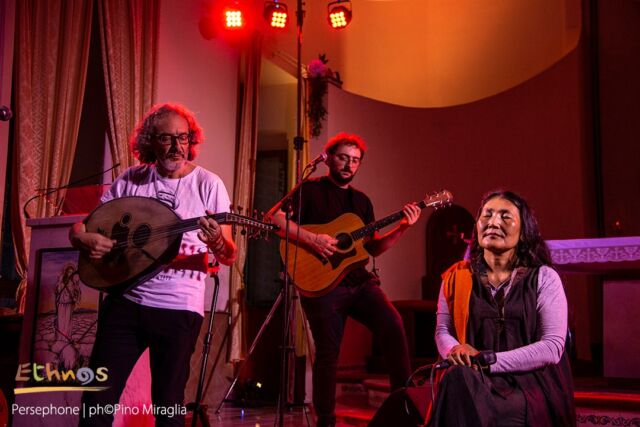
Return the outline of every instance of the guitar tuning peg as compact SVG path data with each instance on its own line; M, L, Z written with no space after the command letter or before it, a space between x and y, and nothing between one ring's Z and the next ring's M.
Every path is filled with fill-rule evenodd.
M234 213L234 206L235 205L231 204L229 206L229 211L230 213Z
M236 205L237 212L240 214L242 214L244 208L243 207L238 205L237 207Z

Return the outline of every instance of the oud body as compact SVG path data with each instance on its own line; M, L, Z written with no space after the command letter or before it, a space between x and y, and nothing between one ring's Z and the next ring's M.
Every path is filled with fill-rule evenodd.
M86 220L85 226L87 231L101 234L116 241L114 249L99 260L91 259L84 251L80 252L78 268L81 280L90 287L111 292L121 292L152 276L177 256L183 234L164 233L163 230L177 227L181 220L171 209L156 200L142 197L124 197L109 201L93 212Z
M85 251L80 251L78 267L79 277L86 285L99 290L110 292L123 292L155 275L178 255L183 233L198 229L199 217L183 220L171 209L156 199L132 196L112 200L96 208L85 220L86 231L101 234L116 241L112 250L100 259L91 259ZM274 225L232 213L225 212L206 216L214 219L220 224L234 224L249 228L259 233L273 231L278 228Z

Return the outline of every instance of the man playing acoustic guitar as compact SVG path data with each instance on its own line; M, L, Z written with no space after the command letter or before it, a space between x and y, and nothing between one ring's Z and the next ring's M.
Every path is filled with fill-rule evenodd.
M83 403L87 406L117 404L130 372L143 351L149 348L152 383L152 402L160 410L156 414L156 425L184 425L182 410L172 416L163 414L162 408L174 408L183 406L184 390L189 375L190 361L203 318L205 285L204 280L207 274L207 252L212 252L220 263L230 266L235 260L237 253L230 225L219 225L214 219L201 217L198 221L199 231L184 232L177 257L161 271L131 288L121 295L109 294L101 305L97 333L90 364L91 368L106 367L108 371L107 389L99 392L84 392ZM147 197L162 201L183 219L221 212L228 212L230 205L229 196L221 179L216 175L191 163L196 154L195 147L203 142L202 130L191 113L181 105L164 104L153 107L138 126L131 140L131 149L142 164L128 169L116 180L102 198L102 203L128 196ZM114 251L116 242L99 233L87 232L84 222L74 224L70 234L71 243L97 262ZM113 417L102 412L98 415L81 419L80 424L90 426L111 425ZM122 219L114 218L114 229L127 226L124 214Z
M381 289L379 279L360 264L348 272L334 287L329 286L325 291L312 294L302 291L301 301L310 325L316 347L316 352L313 370L313 403L317 418L317 426L334 426L337 361L347 315L367 326L379 340L390 372L392 390L402 387L411 373L407 344L401 317ZM300 245L327 263L338 250L339 241L329 234L313 232L297 225L329 223L345 213L352 213L358 216L365 225L374 222L373 204L366 195L349 185L359 168L366 150L365 142L359 136L340 133L328 141L325 147L326 161L329 171L326 176L305 182L299 191L293 195L293 221L289 233L290 239L299 241ZM398 226L382 236L376 233L365 241L364 247L371 256L378 256L394 245L405 231L418 220L421 210L414 204L406 204L403 209L404 217ZM271 219L281 230L285 230L285 213L280 210Z

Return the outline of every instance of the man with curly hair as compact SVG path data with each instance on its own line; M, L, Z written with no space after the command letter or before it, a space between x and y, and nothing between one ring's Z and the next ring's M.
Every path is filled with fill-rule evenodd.
M235 261L237 252L229 225L219 225L213 219L202 217L199 221L200 230L184 233L178 256L159 273L120 295L108 295L101 306L98 328L90 364L91 368L106 367L108 371L107 389L100 392L84 393L83 400L84 405L117 404L132 368L144 350L149 349L152 384L152 402L157 407L173 408L183 404L185 386L189 376L190 358L194 350L204 313L204 295L209 251L221 264L230 265ZM203 142L203 134L192 113L182 106L174 104L161 104L153 107L137 127L131 140L131 149L142 164L127 169L111 186L101 199L102 204L119 197L134 196L154 198L167 205L184 219L215 213L229 211L230 201L226 188L218 176L191 162L196 156L196 147ZM100 259L112 249L115 241L100 234L87 232L83 222L73 225L69 235L73 246L85 251L94 259ZM163 415L161 410L156 416L156 425L184 425L184 417L179 412L173 416ZM80 425L112 425L113 415L100 414L89 418L82 418Z

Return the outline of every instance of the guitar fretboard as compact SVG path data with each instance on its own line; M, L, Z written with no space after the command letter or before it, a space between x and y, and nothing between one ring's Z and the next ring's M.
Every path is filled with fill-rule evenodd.
M352 239L358 240L366 236L370 235L379 230L391 224L400 220L405 216L402 210L400 210L377 221L364 226L352 232L351 235ZM423 209L428 206L426 201L423 200L416 205L421 209Z

